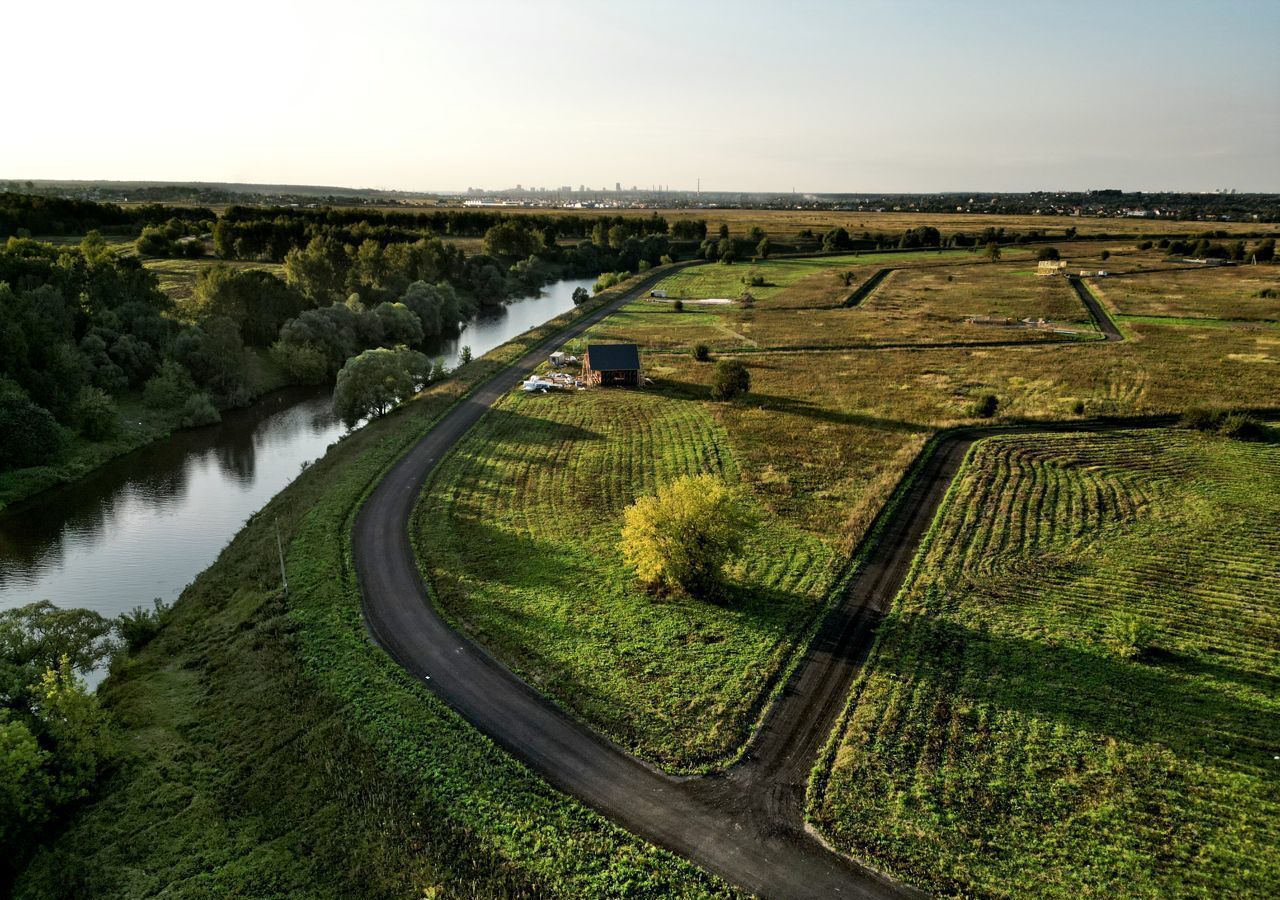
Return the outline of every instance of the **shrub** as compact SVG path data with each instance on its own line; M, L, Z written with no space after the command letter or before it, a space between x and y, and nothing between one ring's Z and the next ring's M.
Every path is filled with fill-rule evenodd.
M582 287L576 287L572 294L572 301L576 307L585 302L590 298L591 294L588 290Z
M656 495L639 498L626 511L620 548L627 563L650 590L688 594L696 597L711 598L721 593L724 565L740 551L744 536L754 523L754 517L732 489L717 479L707 475L691 476L685 475L659 490Z
M183 403L180 410L179 420L181 427L192 427L215 424L221 421L220 413L208 393L198 392L188 396Z
M1044 247L1039 250L1037 254L1037 259L1041 261L1055 261L1060 259L1060 251L1055 247Z
M99 441L109 438L117 432L119 425L119 417L114 403L107 393L96 387L85 387L80 390L75 409L75 418L81 434L90 440Z
M997 396L993 393L986 393L974 400L970 407L970 412L972 416L982 418L989 418L995 415L999 407L999 401Z
M704 343L698 343L692 349L692 355L695 360L702 362L709 361L710 357L710 347Z
M180 407L196 390L195 384L187 370L179 364L171 360L163 363L155 374L144 385L144 401L147 406L157 409L174 409Z
M1179 427L1206 433L1215 433L1222 436L1240 440L1265 440L1268 435L1267 429L1255 419L1245 414L1192 406L1184 412L1179 422Z
M1115 613L1108 624L1104 640L1113 653L1124 659L1134 659L1150 648L1154 638L1154 631L1150 625L1135 615L1127 613Z
M150 642L159 631L168 608L159 597L153 600L153 609L149 610L143 606L136 606L131 611L119 614L115 625L116 631L130 653L135 652Z
M731 400L749 391L750 387L750 372L742 362L735 360L721 360L716 365L712 375L711 395L713 399L721 401Z
M311 344L291 344L278 340L271 348L270 354L273 361L286 372L293 383L304 384L322 384L329 376L329 363L325 351Z
M473 357L472 351L470 345L464 345L461 349L459 356L459 364L464 365L472 361Z
M678 312L682 312L684 309L684 305L682 299L677 299L673 302L672 307L673 311Z

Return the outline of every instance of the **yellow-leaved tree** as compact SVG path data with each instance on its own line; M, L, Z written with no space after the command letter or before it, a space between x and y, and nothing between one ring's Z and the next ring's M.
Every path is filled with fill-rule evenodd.
M740 552L744 538L757 521L755 515L734 489L711 475L681 477L659 489L656 495L638 498L626 511L620 549L626 562L651 591L682 593L701 598L713 597L722 592L724 565Z

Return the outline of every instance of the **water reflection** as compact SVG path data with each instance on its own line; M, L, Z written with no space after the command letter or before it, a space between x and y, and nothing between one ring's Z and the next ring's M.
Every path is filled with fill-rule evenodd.
M298 388L276 392L248 409L227 412L220 424L184 431L114 461L72 485L52 490L0 514L0 609L47 598L62 606L83 606L111 616L158 597L170 601L213 560L248 517L299 474L303 464L319 457L346 429L331 412L329 390ZM571 292L588 281L566 281L550 286L541 297L514 302L497 313L469 323L459 337L434 348L431 357L455 368L462 346L470 346L475 357L572 307Z

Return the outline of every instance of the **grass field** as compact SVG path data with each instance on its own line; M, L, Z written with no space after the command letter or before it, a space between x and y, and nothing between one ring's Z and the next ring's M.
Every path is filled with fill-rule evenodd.
M593 330L594 340L635 340L651 350L683 351L700 342L718 351L945 344L983 344L1074 339L1053 330L996 324L969 324L971 315L1005 319L1042 318L1082 339L1099 336L1088 313L1064 278L1038 277L1029 261L994 264L942 256L935 253L924 257L909 253L855 308L842 308L843 301L882 266L857 262L852 286L845 286L840 276L851 264L842 258L836 266L818 266L823 260L770 260L752 265L748 271L766 279L759 302L748 308L738 305L699 305L690 301L680 313L668 301L640 299ZM713 265L694 268L697 277L680 273L662 282L685 297L714 296L732 286L725 271L746 267Z
M199 259L174 259L148 258L143 260L143 265L156 275L161 289L176 301L181 301L191 297L198 276L200 272L214 265L220 264L239 269L262 269L283 277L283 264L260 262L228 261L207 257Z
M764 210L703 208L655 210L670 221L682 219L704 219L713 233L722 222L730 227L731 234L741 236L757 226L778 237L794 237L798 231L808 229L819 233L841 225L856 236L866 231L899 235L905 230L927 225L935 227L947 235L958 232L977 233L988 227L1003 227L1010 231L1023 232L1035 229L1052 236L1060 236L1067 227L1076 228L1080 235L1131 235L1198 234L1220 230L1232 233L1276 232L1274 224L1237 222L1176 221L1148 219L952 213L881 212L851 212L831 210ZM649 217L654 209L610 209L599 211L611 215ZM503 211L515 214L554 214L557 210L509 208ZM582 210L564 210L565 214L582 214Z
M1276 759L1280 742L1280 446L1171 432L995 438L979 444L958 480L889 615L833 745L829 778L818 780L814 818L836 844L938 892L1002 896L1268 896L1280 881L1280 787ZM1136 659L1123 658L1108 646L1117 612L1136 615L1155 635Z
M747 546L729 603L720 604L684 599L654 599L639 589L617 549L624 507L682 474L710 473L736 483L739 468L725 431L714 423L708 403L643 392L590 391L567 395L511 395L492 411L436 473L417 510L414 529L426 577L444 610L468 632L510 661L527 678L627 748L671 769L696 769L729 757L746 737L774 681L825 598L834 572L835 554L830 546L777 517L769 517Z
M1091 279L1090 287L1115 313L1126 315L1190 319L1195 318L1254 321L1280 321L1280 266L1261 265L1205 268L1125 276L1121 278ZM1271 291L1272 297L1262 297L1263 291Z

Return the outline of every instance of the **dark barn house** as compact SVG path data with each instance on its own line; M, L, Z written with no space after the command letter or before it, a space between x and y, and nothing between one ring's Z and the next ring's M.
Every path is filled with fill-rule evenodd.
M639 386L641 382L641 368L638 347L634 344L615 344L613 345L589 345L583 359L583 378L588 384L603 385Z

